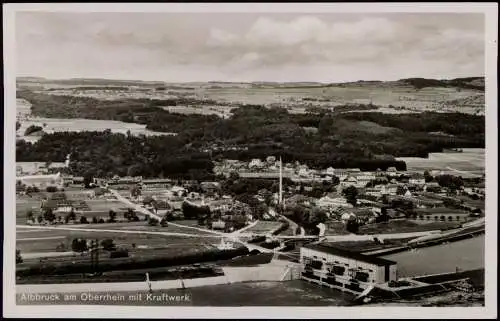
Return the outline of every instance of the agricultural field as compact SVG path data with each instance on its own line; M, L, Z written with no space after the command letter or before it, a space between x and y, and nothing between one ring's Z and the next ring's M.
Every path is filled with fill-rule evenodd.
M386 223L381 223L365 225L359 227L359 234L381 234L385 233L389 234L394 233L401 233L420 232L438 230L450 228L458 228L460 225L460 223L454 222L430 222L426 224L417 223L411 220L393 220Z
M88 200L92 198L92 193L88 192L89 191L82 190L81 186L79 187L66 187L64 188L65 192L64 191L67 200L70 201L75 201Z
M36 211L40 210L41 202L41 200L35 197L23 196L17 196L16 199L16 224L26 224L26 219L28 210L33 210L35 214L37 212Z
M110 130L114 133L118 133L127 134L128 130L133 135L141 135L141 134L149 136L154 135L175 135L175 133L156 132L146 129L146 125L109 120L70 119L48 118L40 118L36 117L21 121L21 126L18 131L20 138L24 138L24 133L28 127L33 125L42 127L45 133L64 132L98 131Z
M31 111L30 112L31 104L27 101L23 99L17 99L17 111L20 122L20 127L17 131L18 138L23 139L28 139L31 141L35 141L41 138L40 136L25 136L24 134L27 128L31 126L37 126L42 127L45 133L64 132L99 131L104 131L109 129L113 133L118 133L127 134L128 131L133 135L144 135L148 136L167 135L175 135L175 133L156 132L146 129L146 125L110 120L80 119L48 118L34 117L30 117Z
M150 226L147 222L143 221L136 222L115 223L93 224L89 224L73 226L72 227L85 229L90 228L100 230L122 230L137 231L156 232L179 233L189 234L196 235L213 235L213 233L203 231L186 227L178 226L170 224L164 227L158 226ZM118 220L121 217L117 217ZM177 224L177 221L173 222Z
M85 202L88 206L90 211L98 211L109 212L109 210L112 210L116 212L121 211L125 211L128 207L123 203L117 200L95 199L91 200L86 200Z
M409 237L411 238L391 239L386 239L383 244L378 243L372 240L348 241L328 242L325 244L331 244L332 246L336 246L348 249L352 251L359 252L366 252L373 251L385 248L395 247L405 245L409 241L416 237Z
M372 104L386 108L392 112L422 111L426 110L451 112L458 111L473 114L477 113L484 114L484 91L453 86L443 87L432 86L421 88L417 88L405 81L385 82L371 82L361 81L356 83L333 84L310 83L306 84L285 84L275 83L263 84L239 83L223 84L195 83L185 84L164 84L166 90L158 90L148 84L138 84L117 88L113 91L111 87L90 87L86 84L71 84L72 88L56 87L41 92L56 95L66 95L92 97L105 100L132 98L166 99L189 98L200 100L211 100L221 103L213 108L193 109L189 106L177 110L173 109L172 112L189 113L215 113L222 117L226 114L225 105L231 104L247 104L280 105L292 108L319 107L331 108L337 105L360 104ZM51 85L50 80L44 80L45 85Z
M235 102L254 104L265 104L299 102L305 105L311 104L329 106L357 103L362 104L372 103L377 106L390 107L402 107L417 110L456 111L464 110L473 113L479 109L484 111L484 93L469 89L462 89L458 92L456 88L431 87L420 89L416 89L412 87L390 82L388 83L353 83L328 86L310 86L282 88L278 87L258 88L228 88L206 89L202 92L204 97L218 101ZM313 101L316 99L322 103Z
M56 247L62 243L65 244L66 251L71 251L71 243L74 238L97 239L101 240L108 239L113 239L118 246L123 246L131 249L134 243L137 250L145 251L149 249L161 248L166 250L182 252L198 248L212 248L212 244L218 244L221 238L215 237L190 237L170 235L164 235L133 233L125 233L105 231L49 230L33 230L33 232L24 232L27 230L18 230L16 234L16 247L24 253L56 252ZM89 224L87 228L92 227Z
M400 130L392 127L388 127L382 126L376 123L368 121L357 121L354 128L357 130L362 131L368 132L376 135L387 134L391 133L396 134L400 133L402 131Z
M351 234L346 230L344 222L336 221L330 220L332 221L328 221L324 224L326 225L325 235L332 235L330 236L337 235L342 235Z
M259 221L256 225L246 230L246 232L251 233L260 234L264 234L271 233L282 225L282 223L277 221Z
M428 158L404 157L396 159L398 160L405 161L407 165L407 169L411 171L417 171L437 169L441 169L451 171L459 174L461 171L466 173L470 172L473 174L478 174L485 171L485 149L465 149L460 153L430 153Z

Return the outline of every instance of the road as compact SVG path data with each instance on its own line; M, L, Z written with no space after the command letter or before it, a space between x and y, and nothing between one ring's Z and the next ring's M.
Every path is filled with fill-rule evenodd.
M145 234L156 235L171 236L194 237L200 237L213 238L219 236L217 235L196 234L192 234L173 232L145 231L137 230L113 229L104 229L88 228L84 228L61 226L48 226L40 225L42 226L28 225L16 225L17 228L29 229L52 230L82 231L87 232L103 232L116 233L139 234Z
M74 252L30 252L26 253L22 253L22 258L25 259L35 259L39 258L56 257L68 256L72 256L76 253Z
M180 224L173 223L169 221L169 225L185 228L187 228L209 233L221 237L226 238L232 242L239 243L245 246L250 250L256 249L262 252L269 253L275 251L258 246L254 244L250 244L243 241L238 237L242 230L237 231L230 234L198 227L188 226ZM146 215L149 215L159 220L163 219L155 214L149 211L141 206L134 203L122 196L115 190L110 190L111 193L120 201L130 206L140 212Z
M47 237L29 238L19 238L15 240L17 241L35 241L40 240L57 239L63 239L66 237L64 236L55 236L51 237Z
M161 221L162 217L159 216L139 205L134 203L126 198L122 196L115 190L109 189L109 190L120 202L124 203L145 215L147 215L157 219ZM185 228L192 229L217 235L226 237L229 235L226 233L207 229L198 227L184 225L173 223L169 221L168 224L174 226Z
M259 220L257 220L255 221L241 229L233 232L228 235L233 237L236 236L246 235L249 233L243 233L247 230L255 226L259 223Z
M321 239L325 239L329 241L354 241L367 240L371 240L375 237L382 240L387 239L394 239L403 238L416 237L430 235L436 233L441 233L440 229L435 231L414 232L404 233L381 234L367 235L359 235L351 234L347 235L325 236Z

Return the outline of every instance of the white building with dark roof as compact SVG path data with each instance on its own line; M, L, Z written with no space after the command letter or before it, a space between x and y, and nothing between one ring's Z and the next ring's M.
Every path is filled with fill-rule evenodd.
M49 187L54 187L61 188L65 185L63 179L59 173L55 174L47 175L37 175L19 176L15 179L18 183L23 184L27 186L33 186L37 187L41 189Z
M322 244L309 244L300 248L301 278L308 281L355 294L360 294L365 290L375 285L397 280L397 263L393 261L388 260L377 257L350 251L343 248L330 246Z

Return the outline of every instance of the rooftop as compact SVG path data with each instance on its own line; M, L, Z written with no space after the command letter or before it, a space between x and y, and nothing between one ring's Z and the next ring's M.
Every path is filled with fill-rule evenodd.
M372 264L379 266L384 266L397 264L396 262L374 256L368 255L364 255L360 253L351 251L346 249L329 245L323 244L308 244L303 247L310 249L331 254L335 255L349 258L367 263Z
M416 209L416 212L419 213L426 214L424 213L435 214L454 214L458 215L463 214L468 214L468 213L461 210L443 207L439 207L437 208L428 208Z

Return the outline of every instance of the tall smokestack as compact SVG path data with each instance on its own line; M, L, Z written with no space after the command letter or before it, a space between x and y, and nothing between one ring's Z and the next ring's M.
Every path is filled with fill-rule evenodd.
M279 205L282 205L283 199L283 193L282 176L282 160L280 156L280 166L279 183Z

